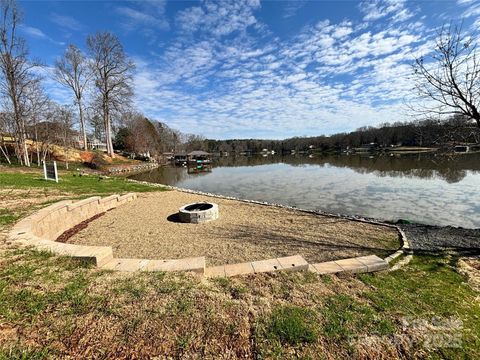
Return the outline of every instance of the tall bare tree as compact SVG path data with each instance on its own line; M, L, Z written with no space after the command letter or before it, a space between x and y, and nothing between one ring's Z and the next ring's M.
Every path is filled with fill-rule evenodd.
M433 53L429 58L420 57L415 61L414 70L417 91L424 99L427 105L423 106L421 110L430 116L434 113L440 115L451 114L462 115L475 122L480 129L480 54L477 47L477 40L471 36L463 34L461 26L451 26L443 26L438 34Z
M2 112L0 112L0 152L8 163L11 164L10 156L8 147L5 140L3 132L4 133L8 133L10 132L11 120L10 122L11 115L10 113Z
M13 119L15 127L16 151L20 162L27 166L31 166L28 151L25 107L28 88L39 80L33 75L32 70L37 65L28 60L28 51L24 39L18 36L17 32L19 24L21 20L21 15L14 0L0 0L0 14L1 18L0 31L0 70L2 75L1 80L1 90L8 101L8 105L13 115Z
M82 140L84 149L87 150L87 143L86 126L84 117L83 100L83 94L88 85L92 75L91 68L81 50L74 45L70 44L61 58L56 61L55 66L55 79L61 84L69 88L74 92L75 102L78 107L79 116Z
M108 32L101 32L87 38L87 44L90 54L93 59L93 67L96 87L100 95L101 99L107 149L108 156L113 156L112 132L112 113L125 105L131 99L133 92L131 84L132 80L132 73L135 66L133 62L126 56L122 45L116 36Z
M37 165L41 166L41 160L40 152L41 144L39 143L38 130L38 126L42 119L46 115L50 100L42 87L39 78L38 81L34 82L27 88L25 102L24 107L25 105L24 115L28 121L30 132L36 142L34 143L37 156ZM33 152L32 157L33 159Z

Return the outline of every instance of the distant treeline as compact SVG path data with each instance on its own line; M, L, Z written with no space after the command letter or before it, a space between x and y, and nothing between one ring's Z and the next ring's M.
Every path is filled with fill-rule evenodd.
M359 148L372 145L379 148L398 146L443 147L449 147L455 144L474 143L480 143L480 129L463 117L454 117L447 120L425 120L413 122L397 122L393 124L385 123L378 127L363 127L349 133L341 133L329 136L301 137L295 137L283 140L240 139L224 140L206 140L207 151L214 152L240 153L245 152L260 153L264 149L278 153L297 151L308 151L313 149L317 151L338 151Z

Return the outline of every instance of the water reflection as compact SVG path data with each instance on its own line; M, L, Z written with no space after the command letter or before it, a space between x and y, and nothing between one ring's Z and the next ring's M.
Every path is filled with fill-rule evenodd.
M378 156L360 155L322 155L306 156L234 157L230 157L220 158L216 160L216 166L253 166L269 164L282 163L288 164L294 166L303 166L306 164L315 164L320 166L331 165L337 167L347 167L361 174L374 173L378 176L405 177L431 178L438 177L450 183L461 181L466 175L466 170L480 171L480 154L466 154L447 156L442 156L423 153L425 154L385 155Z
M266 201L337 213L361 215L390 220L401 218L432 224L449 225L469 227L480 227L480 154L468 154L445 157L426 154L395 156L326 155L311 157L292 156L248 157L229 157L216 159L212 166L212 172L203 172L199 174L189 174L188 169L167 167L133 176L137 179L244 198Z

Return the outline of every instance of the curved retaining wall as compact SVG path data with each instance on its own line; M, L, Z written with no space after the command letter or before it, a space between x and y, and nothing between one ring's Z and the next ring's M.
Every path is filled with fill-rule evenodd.
M113 259L112 247L100 246L90 246L61 243L55 241L58 237L67 230L86 220L91 218L96 215L124 204L135 199L137 194L130 193L122 196L114 195L103 198L97 196L74 202L70 200L61 201L42 209L18 222L10 232L9 235L10 239L44 250L48 250L61 255L65 255L93 260L97 266L102 266Z

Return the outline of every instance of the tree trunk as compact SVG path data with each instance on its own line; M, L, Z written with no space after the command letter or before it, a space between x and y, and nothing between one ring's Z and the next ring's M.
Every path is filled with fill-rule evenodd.
M83 143L83 147L86 152L88 149L87 139L86 130L83 114L83 110L82 106L81 99L77 99L79 110L80 123L81 127L81 132Z
M2 145L0 145L0 149L3 155L8 163L9 164L11 164L10 158L7 151L8 151L5 147L5 150Z
M105 140L107 151L107 155L111 157L113 157L113 149L111 141L111 127L110 122L108 105L104 106L104 114L105 134Z
M35 121L35 142L37 157L37 166L39 166L41 165L40 158L40 150L39 146L38 137L37 123Z
M25 125L23 120L22 118L21 125L21 137L20 139L24 161L24 165L30 167L30 160L28 150L26 133L25 129Z
M107 155L113 158L113 148L111 136L111 126L109 112L109 106L108 102L109 100L108 96L105 96L103 100L104 102L104 117L106 146L107 150Z
M17 97L16 96L16 91L12 81L10 85L10 91L11 95L10 96L12 100L15 120L17 127L17 133L16 135L18 138L16 142L18 145L18 153L17 157L22 161L23 159L23 165L30 166L30 162L26 140L26 135L25 122L20 111Z

